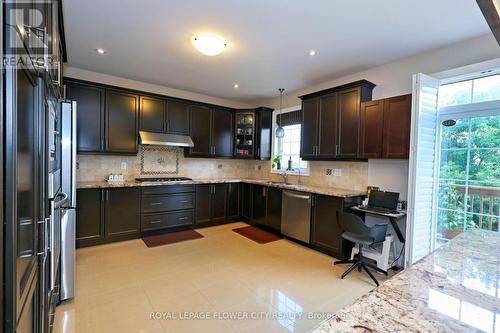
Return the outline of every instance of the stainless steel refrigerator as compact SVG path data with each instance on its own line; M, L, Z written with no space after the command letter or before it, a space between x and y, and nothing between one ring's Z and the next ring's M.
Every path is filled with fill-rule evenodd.
M61 102L61 192L68 194L68 199L62 208L61 215L61 231L60 286L60 301L70 299L74 297L75 289L75 249L76 227L76 133L77 129L76 122L76 114L77 110L76 106L76 102L66 101Z

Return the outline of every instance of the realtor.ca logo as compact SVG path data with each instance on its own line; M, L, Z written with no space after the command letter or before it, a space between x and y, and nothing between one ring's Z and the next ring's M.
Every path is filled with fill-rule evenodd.
M2 61L2 67L7 69L11 68L15 69L24 68L34 68L45 70L50 70L59 67L57 56L54 51L57 47L54 39L56 28L58 2L53 0L34 0L36 1L3 0L5 22L7 30L5 37L5 48ZM50 31L47 26L51 26ZM53 24L46 24L49 22Z

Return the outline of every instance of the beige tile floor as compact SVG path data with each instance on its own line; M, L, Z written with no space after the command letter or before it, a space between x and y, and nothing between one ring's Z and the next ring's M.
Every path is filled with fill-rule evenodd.
M328 314L348 304L374 287L366 274L355 271L342 281L339 276L347 266L332 266L332 258L287 240L282 240L266 244L258 244L230 230L246 224L235 223L198 230L205 238L148 249L140 239L77 250L77 274L75 299L59 306L56 313L54 331L57 333L143 332L306 332L327 318Z

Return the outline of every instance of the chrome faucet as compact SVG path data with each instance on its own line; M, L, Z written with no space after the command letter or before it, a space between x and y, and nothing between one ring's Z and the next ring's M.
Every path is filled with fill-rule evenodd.
M288 184L288 174L285 172L280 172L279 175L283 177L283 180L285 184Z

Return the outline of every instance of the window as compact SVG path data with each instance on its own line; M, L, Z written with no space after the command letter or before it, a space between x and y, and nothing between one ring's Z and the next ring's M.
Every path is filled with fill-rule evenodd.
M451 126L441 126L441 139L439 173L437 231L437 242L450 239L468 228L476 228L499 231L500 189L500 115L491 115L489 116L473 116L457 119L455 124Z
M500 74L470 80L452 83L440 86L439 91L439 106L441 107L459 105L489 101L496 100L500 100Z
M308 165L308 161L303 161L300 157L301 135L301 123L300 125L301 116L300 109L287 112L283 112L281 119L282 125L285 131L284 137L279 139L274 136L274 131L280 119L276 112L273 115L273 122L274 126L273 135L273 139L274 145L273 150L272 171L276 172L287 171L287 173L305 175L309 175ZM291 159L291 166L289 169L289 162Z

